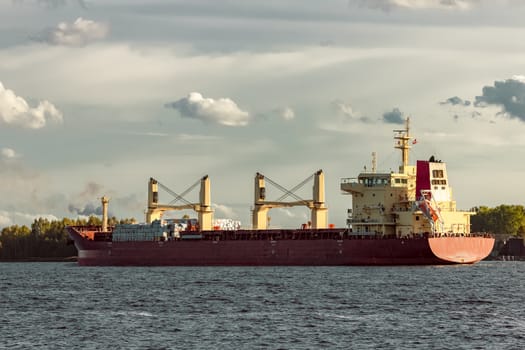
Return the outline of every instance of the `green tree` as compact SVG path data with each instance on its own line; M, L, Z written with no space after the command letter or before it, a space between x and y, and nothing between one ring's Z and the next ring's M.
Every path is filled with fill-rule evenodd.
M515 235L523 235L525 232L525 210L523 206L519 205L501 205L494 208L490 208L483 206L475 208L476 214L471 219L472 231L477 232L489 232L497 234Z
M30 227L14 225L3 228L0 232L0 258L7 259L50 258L60 258L73 256L77 254L74 245L70 244L69 237L65 229L68 226L101 225L101 219L95 216L91 216L86 219L76 219L64 218L61 220L51 220L44 218L39 218L34 220ZM136 221L132 218L120 219L114 217L109 220L111 226L120 223L131 223Z

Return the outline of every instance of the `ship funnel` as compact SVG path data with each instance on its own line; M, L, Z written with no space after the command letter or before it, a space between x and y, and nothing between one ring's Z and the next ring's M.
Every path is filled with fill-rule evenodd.
M101 199L102 207L102 230L103 232L107 232L108 230L108 208L109 198L105 196L104 195Z

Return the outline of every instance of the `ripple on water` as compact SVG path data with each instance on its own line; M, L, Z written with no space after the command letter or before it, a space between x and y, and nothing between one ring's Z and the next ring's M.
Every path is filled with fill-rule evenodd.
M223 349L236 347L243 349L310 349L314 348L343 349L520 349L525 340L525 317L520 296L525 286L525 264L517 262L483 262L474 266L412 267L354 267L320 268L302 267L232 268L82 268L70 263L46 263L0 264L0 329L4 346L10 349L55 349L59 348L80 349Z

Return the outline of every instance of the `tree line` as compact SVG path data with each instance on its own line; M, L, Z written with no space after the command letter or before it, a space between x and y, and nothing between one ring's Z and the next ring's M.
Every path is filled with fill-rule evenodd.
M518 236L525 237L525 208L521 205L501 205L493 208L491 208L484 206L476 207L471 210L477 213L471 217L471 232L486 232L494 234L500 234L510 236Z
M30 227L23 225L14 225L3 228L0 232L0 259L8 260L37 259L59 259L77 256L77 251L70 239L65 229L65 226L101 225L101 219L95 216L91 216L85 219L74 219L64 218L61 220L49 220L45 218L39 218L34 220ZM117 224L131 223L135 221L134 219L119 219L112 217L107 221L110 226Z

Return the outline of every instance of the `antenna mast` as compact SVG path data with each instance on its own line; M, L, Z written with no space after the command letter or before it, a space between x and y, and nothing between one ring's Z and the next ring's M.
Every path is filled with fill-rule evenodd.
M405 129L398 130L394 130L395 134L394 139L397 140L395 148L402 150L402 166L404 170L408 166L409 160L410 140L411 138L409 132L409 122L410 118L407 116L405 123Z

